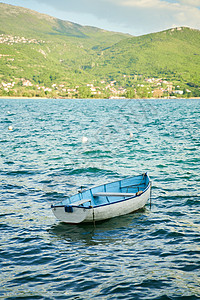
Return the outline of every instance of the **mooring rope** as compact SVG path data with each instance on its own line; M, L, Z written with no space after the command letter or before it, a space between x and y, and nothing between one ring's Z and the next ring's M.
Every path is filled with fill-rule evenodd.
M150 181L150 208L151 210L152 200L152 181Z
M92 205L93 211L93 225L95 228L95 220L94 207Z

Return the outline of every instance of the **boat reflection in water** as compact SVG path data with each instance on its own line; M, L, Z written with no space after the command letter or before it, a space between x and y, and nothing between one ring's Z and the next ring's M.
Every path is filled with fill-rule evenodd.
M98 222L93 224L89 223L82 223L74 225L61 222L54 225L48 230L48 232L53 240L59 240L63 242L83 244L88 246L102 244L111 244L115 243L119 240L121 243L122 236L127 235L131 240L134 244L138 239L138 235L141 235L141 227L143 228L148 221L149 210L144 207L135 213L134 212L127 215L122 216Z

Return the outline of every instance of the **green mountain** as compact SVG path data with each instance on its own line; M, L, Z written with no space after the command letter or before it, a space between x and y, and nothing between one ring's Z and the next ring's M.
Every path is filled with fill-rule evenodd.
M113 74L120 73L129 75L140 74L147 77L153 77L153 76L185 81L195 81L196 84L200 85L200 31L182 27L180 28L170 29L162 32L150 34L138 37L133 37L120 42L104 51L104 60L100 67L97 69L97 73L102 72L104 75L106 67L109 68L111 64Z
M117 96L121 95L150 97L155 90L170 93L174 90L182 90L190 96L199 96L200 78L200 31L182 27L137 37L133 37L127 34L112 32L93 27L83 26L51 17L28 9L0 3L0 95L48 96L53 97L66 96L85 97L106 97L112 95Z
M79 83L89 76L84 71L84 64L88 64L100 49L106 48L123 39L127 38L128 35L106 31L93 27L84 26L60 20L28 9L0 3L0 31L2 43L0 45L1 55L9 55L9 58L4 56L3 63L0 70L3 77L24 77L30 80L34 76L41 82L48 84L48 78L57 78L57 81L61 80ZM23 36L24 40L21 39Z

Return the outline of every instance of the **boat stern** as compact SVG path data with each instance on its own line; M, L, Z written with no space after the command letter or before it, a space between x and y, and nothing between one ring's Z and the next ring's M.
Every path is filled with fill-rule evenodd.
M83 207L79 207L68 205L52 205L51 208L53 213L57 219L61 221L66 223L77 224L83 222L87 217L89 209Z

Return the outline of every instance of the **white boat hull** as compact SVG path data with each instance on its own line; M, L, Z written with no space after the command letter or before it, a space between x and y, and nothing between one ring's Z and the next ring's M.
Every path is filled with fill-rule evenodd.
M100 221L108 219L119 216L125 215L138 210L144 207L150 197L151 184L149 184L148 188L143 192L139 195L136 195L132 197L118 202L110 203L105 204L100 206L88 207L84 207L72 205L73 211L66 211L66 207L61 205L62 206L52 206L52 210L56 218L63 222L68 223L77 224L83 222L93 222Z

